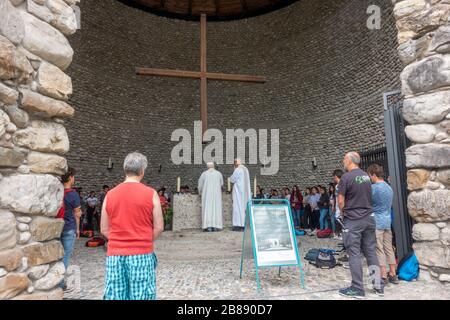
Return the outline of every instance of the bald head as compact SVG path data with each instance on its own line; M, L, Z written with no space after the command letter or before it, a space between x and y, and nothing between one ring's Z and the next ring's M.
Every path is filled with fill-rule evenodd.
M355 168L359 167L360 163L361 163L361 159L360 155L356 152L349 152L344 156L344 160L343 163L346 170L349 171Z
M242 160L240 158L236 158L234 162L234 163L236 167L240 165L242 165Z
M208 162L207 164L207 168L210 169L214 168L214 163L212 162Z

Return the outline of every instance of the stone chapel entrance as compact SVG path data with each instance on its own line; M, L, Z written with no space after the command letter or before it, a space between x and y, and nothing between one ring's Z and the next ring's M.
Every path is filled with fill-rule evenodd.
M267 188L301 184L301 188L327 182L346 151L371 148L390 137L383 125L382 93L400 87L404 98L402 115L407 123L405 134L412 143L404 153L407 172L395 178L394 184L410 191L398 202L415 221L412 231L413 247L421 265L421 281L395 293L407 298L427 294L431 297L448 294L443 284L450 282L450 103L448 70L450 63L450 5L444 1L414 0L303 0L286 2L274 0L184 1L180 0L100 1L54 0L45 2L32 0L0 0L0 299L62 299L63 293L57 286L63 276L62 247L59 238L63 225L55 218L64 194L58 178L70 166L77 168L77 183L84 191L99 190L103 184L115 185L122 180L121 162L128 152L138 150L151 159L145 183L174 190L178 176L193 189L204 165L174 165L170 160L173 129L190 128L199 117L198 84L180 79L142 78L134 74L135 66L191 70L199 59L198 15L205 12L211 21L208 32L208 69L214 72L263 75L268 78L265 84L232 83L210 84L208 91L209 127L224 130L228 128L280 129L280 170L275 176L258 176L258 182ZM189 231L166 233L160 243L162 276L167 284L162 290L162 297L230 298L251 295L252 285L248 282L236 283L233 268L239 249L239 237L226 232L216 238ZM84 277L82 294L73 298L101 298L102 251L89 251L94 257L87 262L85 248L78 241L74 258ZM267 297L281 296L286 289L301 298L305 293L292 286L288 274L278 278L269 273L261 280L270 286ZM326 298L322 291L331 283L347 281L345 270L311 286L314 299ZM178 251L192 252L206 243L204 252L176 256ZM224 177L231 175L231 166L219 164ZM258 162L248 166L252 176L261 169ZM212 283L214 270L220 270L220 282ZM309 276L315 279L323 276L311 268ZM81 29L77 30L77 13L81 11ZM185 276L169 282L173 273ZM306 239L304 249L316 245Z

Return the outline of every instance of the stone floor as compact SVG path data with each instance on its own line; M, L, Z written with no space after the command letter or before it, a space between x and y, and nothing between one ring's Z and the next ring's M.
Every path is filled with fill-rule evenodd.
M300 286L300 274L298 268L283 268L280 277L277 269L264 269L260 271L261 287L260 293L256 292L255 271L251 260L244 263L244 274L241 280L239 274L242 240L242 234L226 230L218 233L184 232L165 232L157 242L156 249L159 262L157 273L158 299L303 299L307 300L326 299L345 299L337 293L338 288L346 286L350 283L350 270L339 267L329 270L318 269L311 265L304 264L306 290ZM105 252L103 248L88 248L84 246L86 239L77 241L72 263L81 269L81 288L65 295L65 299L101 299L103 291ZM419 281L409 283L403 281L398 285L390 285L386 288L384 299L402 300L407 299L450 299L450 284L445 285L435 282ZM332 239L318 239L310 236L298 237L301 256L310 248L315 247L337 248L337 241ZM369 293L367 299L383 299Z

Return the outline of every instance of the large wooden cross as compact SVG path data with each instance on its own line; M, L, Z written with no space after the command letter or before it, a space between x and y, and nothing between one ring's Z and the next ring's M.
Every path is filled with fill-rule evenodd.
M207 21L206 14L201 14L200 23L200 45L201 49L200 56L200 71L168 70L170 69L140 68L136 68L136 74L140 75L151 76L176 77L200 79L200 103L202 126L203 134L207 129L207 80L239 81L244 82L265 83L265 77L259 76L243 75L235 74L215 73L207 72L206 50L207 48Z

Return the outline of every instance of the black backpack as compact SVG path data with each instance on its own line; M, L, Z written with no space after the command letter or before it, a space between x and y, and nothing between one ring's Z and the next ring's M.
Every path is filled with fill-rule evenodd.
M320 249L317 257L315 262L315 266L322 269L330 269L335 268L337 264L336 260L334 256L334 251L325 249Z

